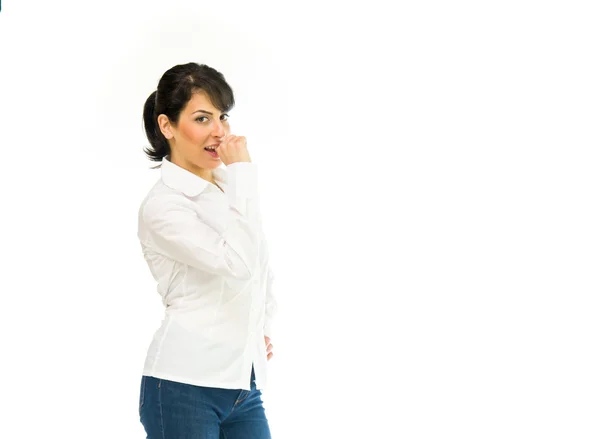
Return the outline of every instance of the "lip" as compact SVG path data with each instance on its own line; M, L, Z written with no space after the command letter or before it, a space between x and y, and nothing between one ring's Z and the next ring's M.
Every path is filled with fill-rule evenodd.
M205 149L211 156L214 160L218 160L220 159L217 152L216 153L216 149L213 151L209 151Z
M205 148L212 147L214 148L213 153L216 154L218 153L216 152L220 144L220 143L218 144L208 145L205 147L203 148L207 151L210 151Z

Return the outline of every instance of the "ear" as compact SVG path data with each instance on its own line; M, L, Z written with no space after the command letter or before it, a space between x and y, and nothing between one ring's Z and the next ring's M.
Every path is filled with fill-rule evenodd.
M172 139L174 136L172 129L171 124L168 118L165 114L160 114L157 119L158 125L159 128L163 135L168 139Z

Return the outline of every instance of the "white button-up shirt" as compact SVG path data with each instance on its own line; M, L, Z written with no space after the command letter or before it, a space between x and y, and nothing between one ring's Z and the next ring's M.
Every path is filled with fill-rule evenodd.
M273 275L269 265L268 249L261 225L257 185L257 168L255 163L240 162L213 169L213 176L223 192L215 185L170 162L168 156L162 161L161 176L142 202L139 211L138 233L143 253L165 307L165 315L149 346L143 370L144 375L201 386L250 390L251 369L254 365L256 387L262 390L267 385L267 356L264 335L271 337L271 325L277 306L272 292Z

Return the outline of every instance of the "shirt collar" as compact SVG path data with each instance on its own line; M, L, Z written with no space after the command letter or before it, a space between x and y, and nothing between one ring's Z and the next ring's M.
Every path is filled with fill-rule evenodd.
M209 182L185 169L171 162L169 154L163 158L161 166L161 178L164 184L173 189L181 192L190 197L197 196L211 184ZM212 170L213 176L219 185L226 185L227 177L225 168L216 168Z

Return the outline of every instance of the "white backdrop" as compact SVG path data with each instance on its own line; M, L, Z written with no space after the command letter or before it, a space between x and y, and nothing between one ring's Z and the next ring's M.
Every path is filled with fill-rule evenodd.
M162 306L137 242L137 208L158 175L143 154L142 106L165 69L190 61L205 63L224 73L236 93L237 106L230 114L234 134L246 135L253 160L259 164L263 218L270 245L280 307L265 403L274 439L337 438L599 438L599 231L599 17L591 2L474 2L308 2L108 1L99 2L3 0L0 15L0 146L4 154L1 173L2 347L0 358L3 438L145 438L137 413L139 382L147 345L162 318Z

